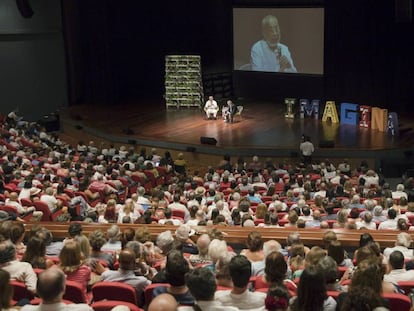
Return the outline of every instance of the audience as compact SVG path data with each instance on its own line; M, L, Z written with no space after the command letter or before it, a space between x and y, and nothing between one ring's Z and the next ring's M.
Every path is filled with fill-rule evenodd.
M87 293L92 271L99 275L94 281L121 281L132 284L140 295L152 278L165 279L172 287L154 289L155 298L149 309L156 310L166 304L173 309L177 305L171 298L183 304L195 304L192 309L228 310L266 308L270 310L285 310L291 297L291 310L319 309L330 310L335 306L323 289L344 291L334 274L337 266L349 267L345 277L353 279L349 294L339 307L343 310L351 309L360 302L370 306L385 306L377 293L397 291L392 284L402 280L413 280L411 270L413 257L408 217L414 210L409 193L412 186L399 184L393 192L389 186L380 184L378 174L365 163L354 171L346 160L337 167L346 177L335 173L335 168L329 160L306 167L300 164L281 163L277 169L269 158L264 165L256 155L248 165L241 158L234 164L227 155L219 170L211 167L205 177L197 171L192 175L182 154L174 161L169 153L164 160L154 149L150 155L123 147L101 150L92 142L85 144L81 142L74 148L42 130L35 124L21 123L19 128L5 122L2 126L2 139L10 144L0 145L1 166L0 201L16 207L18 215L6 215L22 223L3 221L0 225L0 275L24 282L30 291L35 292L37 277L32 268L48 269L53 264L50 256L60 256L53 259L69 279L79 282ZM287 227L326 228L333 223L333 228L378 229L400 230L394 247L386 248L382 255L380 245L372 242L362 246L369 237L365 232L361 237L361 244L354 257L358 266L354 268L341 243L333 239L328 241L329 230L324 238L325 246L308 248L301 243L299 233L289 232L285 249L274 239L264 243L260 232L255 229L255 219L264 219L266 227ZM84 220L97 223L153 223L178 225L172 232L167 230L158 235L154 246L150 226L147 235L116 225L108 227L106 237L102 230L93 231L87 239L82 233L82 223L72 221L68 227L69 237L63 242L54 240L50 230L34 226L26 237L23 221L33 213L32 222L42 215L29 202L40 200L46 203L52 212L66 205L73 220ZM234 254L223 239L203 234L202 225L252 227L240 256ZM65 309L61 301L62 288L59 277L51 273L37 283L43 301L40 308ZM376 292L369 289L362 279L367 277L365 260L375 261L380 272L378 282L383 286ZM248 291L250 275L257 276L268 289L268 294ZM56 284L53 296L44 295L45 281ZM232 288L216 293L217 301L213 300L217 285ZM146 169L157 182L162 180L163 184L157 187L146 174ZM297 298L295 284L291 281L300 278ZM200 230L197 243L190 237ZM1 297L11 296L5 286ZM154 167L151 163L160 163L161 168ZM388 274L385 270L381 263L388 265ZM6 301L1 308L10 308Z

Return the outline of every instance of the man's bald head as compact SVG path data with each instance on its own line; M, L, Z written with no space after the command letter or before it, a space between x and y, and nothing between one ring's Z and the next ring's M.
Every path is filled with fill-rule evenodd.
M136 258L135 253L132 249L125 248L127 249L122 250L119 255L119 260L120 268L126 270L134 270L135 268L135 262Z
M176 300L171 294L165 293L159 295L152 300L149 306L148 311L175 311L177 308L178 304Z
M39 274L37 285L37 291L38 295L42 298L44 302L50 302L58 300L59 301L61 300L65 291L66 278L64 273L60 270L55 268L49 268Z

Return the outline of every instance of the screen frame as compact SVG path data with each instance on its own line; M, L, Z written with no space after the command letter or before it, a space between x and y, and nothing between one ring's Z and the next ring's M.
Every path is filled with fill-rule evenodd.
M325 44L326 34L326 9L323 5L319 3L303 5L304 4L298 4L286 3L285 5L281 4L273 4L275 3L267 5L236 5L238 4L232 6L232 21L231 25L232 41L232 71L239 73L251 73L255 75L267 75L271 76L278 75L304 76L313 77L323 77L326 73L325 59L326 55L326 48ZM300 70L296 64L296 60L294 59L294 63L298 70L296 73L257 71L259 70L246 70L240 69L240 62L237 64L237 57L235 51L236 47L235 36L235 10L239 9L246 10L252 9L263 10L281 10L285 9L289 10L304 9L313 9L322 10L322 26L323 30L322 37L322 41L319 47L318 46L322 59L319 59L319 66L321 66L321 70L317 72L309 72ZM283 38L283 27L281 21L282 43L284 43ZM295 59L294 55L293 48L290 52ZM260 28L260 19L258 23L258 28ZM253 45L250 41L247 45ZM290 43L285 41L288 46L288 48ZM250 63L250 59L248 59L248 63Z

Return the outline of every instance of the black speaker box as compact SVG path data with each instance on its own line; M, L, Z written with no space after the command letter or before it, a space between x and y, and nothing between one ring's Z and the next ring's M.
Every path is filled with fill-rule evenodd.
M189 152L196 152L196 148L192 146L188 146L187 148L186 146L186 151Z
M211 137L205 137L201 136L200 139L200 143L202 144L215 145L217 144L217 140L215 138Z
M334 148L335 146L335 145L334 141L330 140L321 140L319 143L319 148Z

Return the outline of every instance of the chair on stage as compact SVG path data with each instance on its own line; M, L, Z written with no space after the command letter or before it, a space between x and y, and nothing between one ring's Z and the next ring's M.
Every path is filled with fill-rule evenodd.
M244 110L244 106L238 105L240 106L235 107L237 108L237 112L235 114L233 118L235 118L237 115L241 121L242 119L242 111Z

